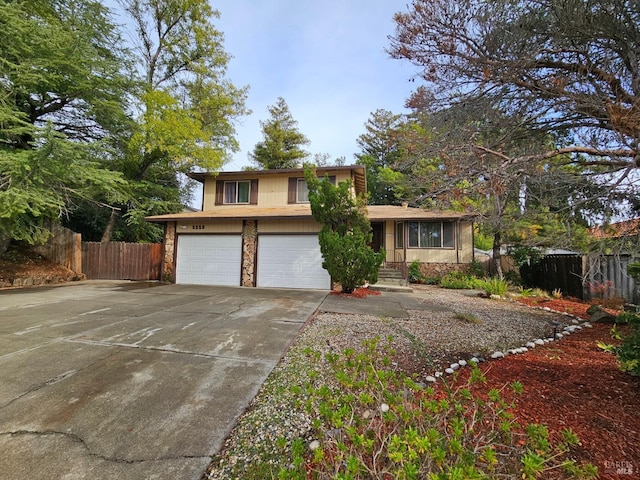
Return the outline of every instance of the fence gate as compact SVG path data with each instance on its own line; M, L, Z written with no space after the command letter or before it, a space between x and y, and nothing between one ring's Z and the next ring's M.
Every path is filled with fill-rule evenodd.
M117 242L82 242L82 258L83 272L88 279L137 280L160 280L161 274L162 252L162 244L148 244Z

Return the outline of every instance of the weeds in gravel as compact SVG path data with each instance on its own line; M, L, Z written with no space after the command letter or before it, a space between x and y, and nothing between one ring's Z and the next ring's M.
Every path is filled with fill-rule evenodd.
M455 318L462 321L466 323L474 324L478 325L482 323L482 320L480 319L475 315L471 313L465 312L456 312L454 315Z
M465 272L452 271L440 279L439 285L443 288L454 289L471 289L475 288L475 283L478 279L471 275L464 273Z
M379 338L363 342L363 351L348 349L341 354L329 353L323 357L307 350L310 365L320 361L317 370L328 369L332 379L328 382L311 378L304 386L294 389L300 404L312 419L314 439L282 441L283 453L288 456L288 465L280 468L277 478L282 480L333 479L349 480L364 479L472 479L511 478L536 479L551 471L563 471L566 478L595 478L598 470L589 465L582 467L567 459L568 450L579 441L570 429L563 432L561 441L553 445L545 426L530 425L523 428L516 423L512 412L514 399L524 389L518 382L482 393L473 393L473 386L486 381L478 367L473 367L468 382L458 386L442 382L433 387L418 383L408 376L391 370L393 352L389 343L381 345Z

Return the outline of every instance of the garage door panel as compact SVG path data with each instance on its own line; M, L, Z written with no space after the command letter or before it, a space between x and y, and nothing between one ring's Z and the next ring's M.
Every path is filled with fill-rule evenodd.
M236 286L240 285L242 242L240 235L179 235L178 240L176 271L176 284L226 285Z
M258 240L257 286L263 287L330 289L331 281L328 273L322 266L322 258L317 235L261 235Z

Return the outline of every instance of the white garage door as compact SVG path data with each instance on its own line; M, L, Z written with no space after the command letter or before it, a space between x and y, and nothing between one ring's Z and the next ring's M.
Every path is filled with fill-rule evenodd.
M331 282L329 274L322 266L322 257L317 235L259 235L258 242L257 287L271 287L294 288L325 289L331 289Z
M225 285L240 286L242 243L240 235L179 235L178 240L176 266L176 284Z

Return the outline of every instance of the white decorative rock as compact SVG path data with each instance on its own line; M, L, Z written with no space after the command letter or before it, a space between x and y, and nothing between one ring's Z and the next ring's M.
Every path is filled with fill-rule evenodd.
M528 352L529 349L526 347L521 347L520 349L522 354L523 353Z
M472 357L469 361L476 364L480 362L478 358L474 356L475 357Z
M380 406L380 411L384 413L385 412L389 411L390 408L388 404L384 403L383 402Z
M491 356L492 359L495 359L502 358L506 355L500 351L495 351Z
M537 345L544 345L545 341L541 339L537 339L533 342Z
M443 372L438 371L436 372L435 372L434 376L437 378L442 376L443 374Z
M434 376L427 376L426 378L425 376L425 381L428 382L433 383L437 381L436 377Z
M458 363L461 367L463 367L467 365L467 362L464 360L459 360Z
M452 374L456 371L451 368L447 368L446 370L445 368L445 373L450 374Z
M580 325L578 324L580 323L578 319L574 318L571 320L572 324L576 325Z
M459 363L452 363L450 366L451 369L454 370L454 371L459 369L460 367Z
M550 312L553 310L548 307L543 307L542 310Z
M583 327L588 328L592 328L592 325L588 322L587 322L583 324Z
M527 348L535 348L536 344L537 343L531 342L527 342L526 345Z
M318 449L320 447L320 443L318 440L314 440L309 443L309 449L313 451Z

